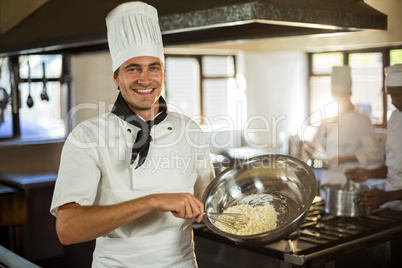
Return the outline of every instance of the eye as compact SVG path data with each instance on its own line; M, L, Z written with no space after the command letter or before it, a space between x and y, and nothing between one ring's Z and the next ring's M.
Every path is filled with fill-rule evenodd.
M152 66L151 65L150 70L155 71L161 70L160 69L160 67L158 66Z
M138 71L138 68L136 67L131 67L126 70L130 72Z

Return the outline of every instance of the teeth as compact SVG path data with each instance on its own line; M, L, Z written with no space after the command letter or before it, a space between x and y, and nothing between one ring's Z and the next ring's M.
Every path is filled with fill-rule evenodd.
M151 88L149 89L136 89L137 92L142 93L149 93L154 89Z

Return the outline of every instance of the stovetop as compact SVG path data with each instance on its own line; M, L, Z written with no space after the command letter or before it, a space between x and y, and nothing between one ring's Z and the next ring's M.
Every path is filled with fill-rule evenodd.
M402 211L395 211L387 209L382 209L372 210L370 215L362 217L338 217L325 213L325 207L324 200L319 200L313 203L302 225L294 232L286 238L274 243L258 247L250 247L242 245L237 246L256 252L276 257L295 264L301 264L309 257L327 254L331 252L358 246L363 248L371 243L379 243L380 240L390 240L395 233L402 232ZM211 239L233 245L233 242L212 232L203 224L194 225L195 234Z
M331 215L325 213L324 201L320 201L312 206L305 220L298 230L291 234L288 238L272 244L264 246L272 249L287 253L295 253L301 255L306 255L361 239L363 239L395 228L399 230L402 222L402 212L398 211L378 209L371 211L370 215L362 217L339 217Z

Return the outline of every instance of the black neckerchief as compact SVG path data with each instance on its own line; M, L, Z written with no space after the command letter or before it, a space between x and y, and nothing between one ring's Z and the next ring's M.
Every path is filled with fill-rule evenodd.
M131 159L131 164L133 164L139 154L138 164L135 169L139 168L145 161L149 150L150 142L153 140L150 134L152 126L158 124L166 118L167 114L167 106L165 101L162 96L159 99L159 113L153 120L145 121L139 116L129 108L122 95L120 92L114 104L113 108L111 112L116 115L120 118L129 123L141 129L140 130L137 135L136 139L133 145Z

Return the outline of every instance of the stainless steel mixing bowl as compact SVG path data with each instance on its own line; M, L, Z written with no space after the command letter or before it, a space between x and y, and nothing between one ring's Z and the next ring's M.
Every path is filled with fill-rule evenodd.
M218 175L208 186L203 195L202 200L205 206L205 211L210 212L222 212L227 208L235 205L248 196L255 194L267 194L272 195L273 199L269 204L273 205L278 215L277 228L267 232L251 235L236 235L225 232L216 227L208 217L204 216L204 221L207 227L216 233L237 243L256 246L272 243L285 238L293 232L302 224L313 201L317 191L317 183L315 175L312 170L307 164L300 160L291 156L275 154L270 154L247 159L227 169Z

